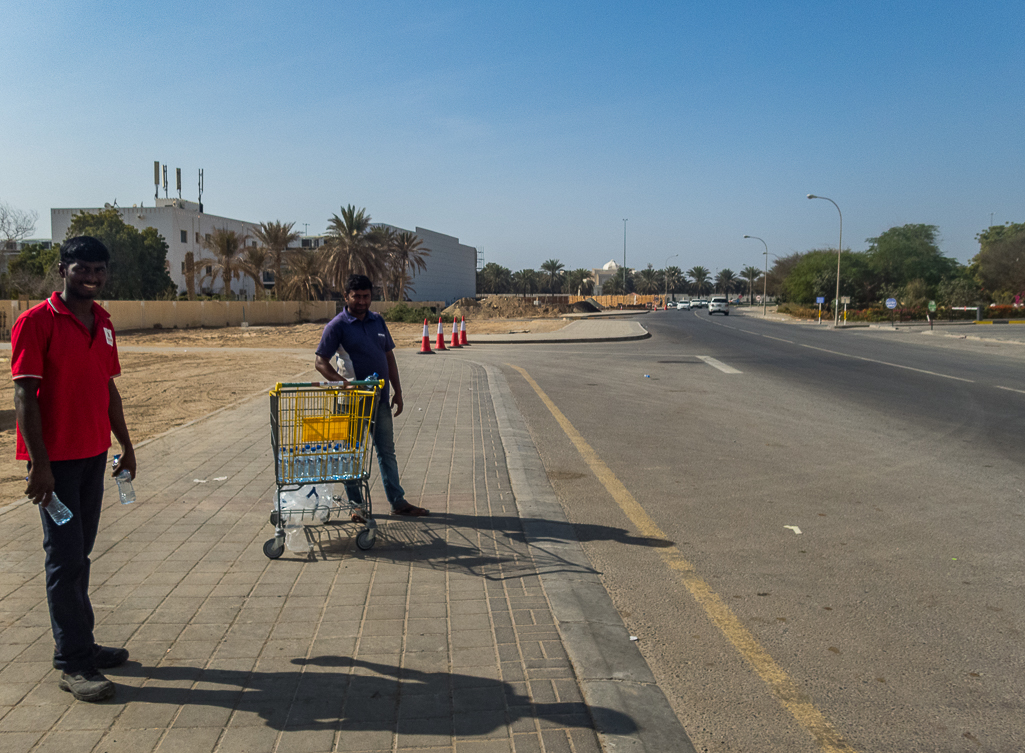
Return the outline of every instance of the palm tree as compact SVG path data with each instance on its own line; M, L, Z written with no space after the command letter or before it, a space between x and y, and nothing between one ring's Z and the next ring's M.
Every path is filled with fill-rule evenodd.
M328 284L338 290L343 290L348 277L352 274L364 274L374 280L384 268L384 259L379 247L375 243L375 236L371 234L371 219L364 209L357 210L354 205L349 205L341 210L341 216L335 214L330 218L327 233L329 237L326 245L327 253L325 257L326 266L324 276Z
M391 287L395 300L401 301L405 299L407 291L414 291L410 284L412 278L418 272L424 271L427 266L426 257L430 255L430 250L423 246L423 240L414 233L406 230L392 235L390 239L388 275L388 284L385 288Z
M254 236L270 256L270 264L275 278L275 289L283 271L283 261L286 251L291 244L300 240L301 236L299 232L293 230L294 223L283 223L278 221L267 223L261 223L253 232ZM258 287L262 289L262 281Z
M719 272L716 278L716 286L723 293L727 295L734 291L738 281L736 275L732 270L725 268Z
M760 268L753 266L747 266L742 271L742 277L748 281L748 304L751 305L753 301L753 294L754 284L762 277L763 272Z
M321 299L330 286L323 272L326 262L326 249L309 249L301 248L286 251L287 270L275 286L280 300L308 301Z
M617 275L608 279L603 283L601 291L602 295L621 295L625 293L623 286L623 276Z
M565 273L564 277L565 287L570 294L583 295L591 295L594 288L594 282L590 269L579 268Z
M694 292L699 297L707 293L710 287L709 282L709 270L702 266L694 266L685 273L691 280Z
M223 291L226 300L230 299L231 293L231 279L239 279L239 258L245 246L246 237L233 231L217 227L203 242L204 247L214 255L214 259L200 261L207 262L212 268L214 278L219 273L222 279Z
M682 292L682 289L686 283L682 272L678 266L670 266L664 270L664 275L663 280L667 293L674 293Z
M484 265L483 269L477 272L477 293L506 293L512 291L512 274L510 270L494 262L490 262Z
M646 268L639 272L636 287L639 292L643 294L650 294L657 293L661 287L659 277L659 271L655 270L650 262Z
M256 299L261 300L265 297L266 291L263 280L263 272L267 269L268 263L271 259L271 253L269 248L261 246L246 246L237 263L238 269L254 281ZM274 278L276 283L278 278Z
M529 293L533 293L537 290L538 284L538 272L532 269L522 269L512 274L514 288L520 292L525 298Z
M557 259L550 259L541 264L541 269L547 277L547 287L549 293L555 293L560 291L562 282L564 265Z

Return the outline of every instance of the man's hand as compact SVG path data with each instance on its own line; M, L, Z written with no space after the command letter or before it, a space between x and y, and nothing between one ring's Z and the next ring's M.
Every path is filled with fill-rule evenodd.
M48 462L46 463L33 463L26 478L27 482L25 493L33 504L41 504L45 507L49 502L55 486L55 480Z
M127 449L123 449L117 462L113 467L111 475L116 478L122 470L128 470L133 480L135 479L137 470L137 462L133 447L129 446Z
M393 391L391 404L393 408L395 408L393 416L396 416L400 415L403 409L403 402L401 390Z

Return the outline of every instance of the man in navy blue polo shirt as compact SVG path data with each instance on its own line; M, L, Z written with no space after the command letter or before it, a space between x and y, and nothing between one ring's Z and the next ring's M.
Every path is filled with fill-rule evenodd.
M372 281L364 275L351 275L347 281L345 293L345 308L326 325L321 341L316 351L315 367L320 374L330 381L343 381L345 377L364 379L375 373L386 381L375 419L374 440L382 481L386 496L395 514L404 516L417 517L429 515L428 510L410 504L404 498L404 492L400 484L394 445L393 417L389 405L389 394L397 417L402 412L403 402L398 370L393 351L395 346L383 317L371 311ZM342 359L349 374L343 376L330 360L337 355ZM346 488L350 497L359 494L359 489L351 485Z
M94 301L106 281L109 252L99 240L85 236L69 239L62 245L58 271L64 282L64 291L22 313L12 329L12 370L17 428L16 458L29 461L26 494L39 508L43 524L47 597L55 646L53 665L62 671L58 686L83 701L99 701L114 694L114 685L97 670L116 667L129 659L127 649L97 646L93 637L94 617L89 597L90 555L98 529L111 430L123 448L114 475L125 469L135 476L136 460L114 379L120 372L116 342L108 313ZM54 494L72 511L74 517L60 527L43 511Z

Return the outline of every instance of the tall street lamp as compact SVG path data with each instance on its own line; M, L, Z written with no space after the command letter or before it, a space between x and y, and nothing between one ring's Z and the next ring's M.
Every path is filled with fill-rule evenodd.
M758 237L748 235L744 235L744 239L755 239L761 241L765 249L764 256L765 254L765 270L763 274L763 317L767 316L767 261L769 253L767 249L767 245L765 241Z
M625 218L623 219L624 225L624 247L623 278L623 295L625 296L627 292L627 269L626 265L627 243L627 226L626 224L628 220Z
M806 198L811 199L822 199L832 202L837 209L840 216L840 230L837 267L837 276L836 295L834 303L834 327L838 327L839 322L840 282L840 261L842 250L842 213L836 202L827 197L817 196L809 193Z
M665 284L664 303L667 301L668 295L668 277L667 272L668 262L670 259L678 257L679 253L667 257L665 261L664 266L664 280Z

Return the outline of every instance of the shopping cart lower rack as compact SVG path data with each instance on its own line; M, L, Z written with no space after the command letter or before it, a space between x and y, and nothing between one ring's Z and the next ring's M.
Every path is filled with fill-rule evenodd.
M305 528L306 523L327 522L333 516L360 522L365 526L356 536L356 546L363 550L372 549L377 535L368 482L372 452L375 409L385 383L374 374L369 379L348 382L278 383L270 393L272 447L275 459L276 497L271 522L275 527L275 537L264 544L263 551L271 560L280 557L285 549L287 535L307 543ZM327 490L323 485L343 485L343 495Z

